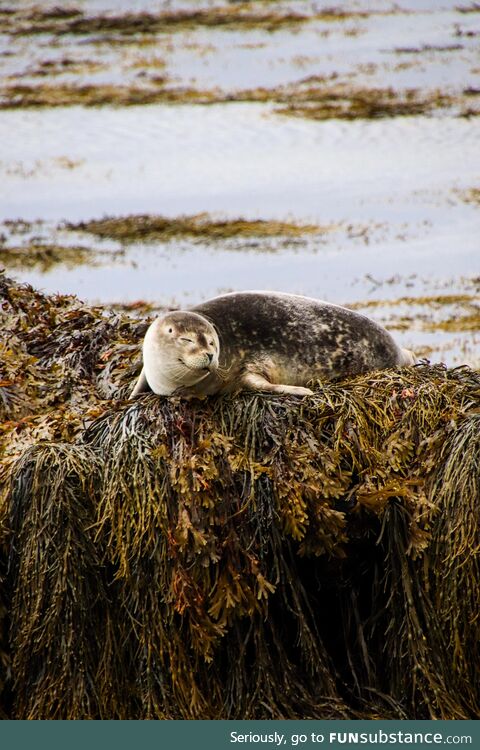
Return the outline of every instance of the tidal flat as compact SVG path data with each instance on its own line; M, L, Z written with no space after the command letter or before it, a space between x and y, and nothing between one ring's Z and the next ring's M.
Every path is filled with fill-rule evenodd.
M433 361L480 367L480 208L479 63L480 12L477 4L444 1L321 4L305 1L215 3L87 0L81 3L25 3L0 8L0 171L2 178L0 213L0 264L10 274L48 292L73 293L88 302L145 313L152 310L194 304L218 293L245 288L276 289L315 296L357 308L391 328L404 345Z

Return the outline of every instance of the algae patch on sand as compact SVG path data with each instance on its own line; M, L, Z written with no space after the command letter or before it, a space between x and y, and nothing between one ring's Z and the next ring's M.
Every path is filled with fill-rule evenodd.
M208 241L212 241L236 238L298 237L306 234L321 233L327 229L311 224L300 224L278 221L237 219L215 220L207 214L202 214L172 218L150 215L134 215L123 217L106 217L102 219L85 222L65 224L67 229L89 233L101 238L111 238L125 243L158 240L165 241L184 237Z
M454 191L457 196L466 203L471 204L476 206L480 206L480 188L474 187L464 190L456 190Z
M183 104L187 103L208 104L217 102L221 97L219 93L214 91L201 91L190 87L172 88L167 86L167 79L161 77L152 85L139 86L135 85L89 84L82 85L68 84L49 84L35 85L19 84L6 86L0 89L0 109L58 107L80 105L87 107L112 106L133 106L155 104Z
M284 96L284 105L276 110L279 114L316 120L340 119L345 120L390 118L399 116L430 115L439 110L449 110L461 115L473 116L480 113L468 105L469 97L438 91L421 91L417 89L398 90L391 88L358 88L341 84L337 86L313 86L299 87Z
M455 360L459 362L468 361L478 367L478 345L480 333L480 307L478 293L471 293L404 296L398 298L367 300L363 302L351 303L347 306L369 315L373 309L376 315L389 330L415 332L420 342L414 348L417 358L428 357L450 356L452 348L458 351ZM470 283L478 286L478 281L471 278Z
M30 243L23 246L0 246L0 265L9 270L15 270L36 269L44 274L57 266L62 265L68 268L73 268L84 265L95 266L108 262L117 257L118 253L100 251L79 245L69 246L50 243Z
M309 16L288 11L261 10L252 10L248 4L241 3L236 6L165 11L157 13L148 12L88 15L79 10L59 13L37 10L29 12L18 12L0 17L2 30L20 36L36 34L73 35L88 36L102 34L115 34L121 36L149 35L187 31L198 28L214 28L232 30L253 30L258 29L272 32L287 28L293 28L309 20Z
M0 88L0 109L38 108L81 105L87 107L165 104L179 105L184 104L207 105L238 102L271 103L278 114L317 120L340 119L344 120L392 118L398 116L431 115L442 110L459 117L475 117L480 113L477 105L478 96L467 90L460 94L440 91L422 91L418 89L368 88L358 87L343 83L333 85L328 81L315 78L274 88L263 87L225 91L219 88L201 89L190 86L174 86L166 76L160 75L142 85L82 84L67 83L34 85L21 83L11 84Z

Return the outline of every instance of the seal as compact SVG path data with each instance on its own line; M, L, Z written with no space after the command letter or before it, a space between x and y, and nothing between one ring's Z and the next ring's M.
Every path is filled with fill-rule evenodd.
M398 346L388 331L367 317L344 307L299 295L262 291L245 291L218 296L188 310L171 312L153 321L146 333L143 345L143 369L130 397L149 390L160 395L203 396L247 390L303 396L313 393L305 384L312 379L328 380L361 374L373 370L413 365L416 361L413 353Z

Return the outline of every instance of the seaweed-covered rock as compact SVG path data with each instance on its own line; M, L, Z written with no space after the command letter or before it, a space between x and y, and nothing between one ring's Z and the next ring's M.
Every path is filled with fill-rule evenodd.
M27 285L19 284L0 273L0 530L2 522L2 488L6 471L12 460L29 446L46 439L72 440L86 421L110 404L112 398L119 398L127 392L140 366L139 344L148 324L134 318L87 306L74 297L62 295L45 295Z
M87 308L73 298L49 298L9 283L5 306L10 333L0 338L15 354L3 360L2 387L7 389L1 431L1 511L0 672L3 716L29 719L140 718L477 718L480 714L480 672L478 598L480 589L478 511L480 492L480 374L468 369L424 365L400 371L383 371L340 382L315 385L315 396L304 399L255 394L188 402L149 395L132 402L122 400L138 366L138 346L145 324ZM36 308L37 331L33 331L30 308Z

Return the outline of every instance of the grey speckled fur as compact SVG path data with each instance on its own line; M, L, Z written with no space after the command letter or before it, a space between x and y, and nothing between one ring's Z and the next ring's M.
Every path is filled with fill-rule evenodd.
M191 308L191 312L204 316L216 329L220 342L219 371L212 373L196 386L180 389L182 395L203 395L247 389L297 393L302 396L309 391L303 387L312 378L329 380L339 377L352 376L373 370L414 364L415 359L412 353L400 348L383 327L361 314L336 305L301 296L272 292L253 292L247 291L223 295ZM137 393L149 387L144 380ZM269 384L288 386L283 390Z

